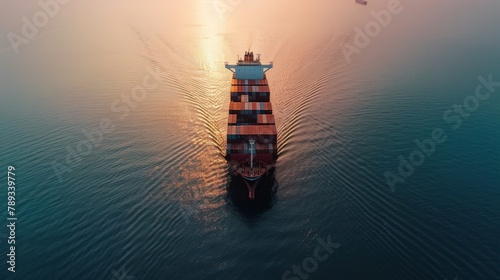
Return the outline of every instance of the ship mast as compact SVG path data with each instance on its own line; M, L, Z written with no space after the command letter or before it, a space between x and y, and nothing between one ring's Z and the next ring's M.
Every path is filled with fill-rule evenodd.
M250 139L249 141L250 147L250 167L253 168L253 157L255 150L255 141L254 139Z

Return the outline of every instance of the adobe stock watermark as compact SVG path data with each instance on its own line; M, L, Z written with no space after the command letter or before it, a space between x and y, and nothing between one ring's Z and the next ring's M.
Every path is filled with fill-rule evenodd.
M307 257L303 259L301 265L292 265L290 269L286 271L282 274L282 280L295 280L308 279L310 274L315 272L318 268L320 263L326 261L333 252L342 245L338 243L332 243L329 234L326 241L320 237L316 238L318 244L314 250L313 256Z
M10 43L16 54L19 53L19 49L20 47L29 43L29 40L34 39L38 34L40 29L44 28L49 23L50 19L58 15L61 9L61 6L67 5L71 0L41 0L37 2L41 9L36 12L32 15L30 19L26 17L22 17L21 20L23 23L21 30L20 35L10 31L7 37Z
M64 164L57 161L52 161L52 167L60 182L64 181L64 175L72 171L72 168L76 167L82 162L82 158L91 154L95 148L97 148L103 140L106 134L110 134L114 131L116 126L112 119L108 118L102 118L97 126L89 130L83 128L82 132L84 139L78 142L74 148L67 146ZM146 69L147 74L142 78L142 84L134 87L130 93L123 93L119 99L115 99L110 105L111 112L119 114L117 119L124 120L129 116L131 111L137 108L147 97L149 92L157 88L161 82L159 67L154 70L150 68Z
M431 133L431 137L421 140L416 138L414 142L417 147L406 158L401 155L397 156L400 163L397 169L398 172L393 172L387 171L383 174L386 181L392 192L395 191L394 186L398 183L403 183L407 178L413 174L416 168L422 165L425 161L426 157L429 157L436 151L437 145L446 142L448 136L443 128L434 128ZM443 121L448 124L454 124L450 127L453 131L459 129L464 119L468 118L480 107L481 101L485 101L489 99L492 93L496 91L495 87L500 87L500 82L493 81L492 74L489 74L487 79L482 76L478 77L479 83L476 87L474 94L464 98L461 104L454 104L443 113Z
M393 15L397 15L401 13L404 8L402 5L400 0L389 0L387 5L387 9L380 10L379 12L372 10L370 13L374 19L370 21L365 24L364 29L357 27L354 30L356 34L353 39L352 44L343 42L342 41L341 46L342 52L347 62L350 63L352 62L351 56L354 54L360 54L362 50L366 48L371 42L371 38L377 37L381 33L382 29L388 27L392 20Z
M128 275L128 271L123 267L125 266L121 266L119 270L112 270L112 280L132 280L136 277Z
M222 21L226 19L226 13L232 11L244 1L242 0L216 0L212 2L214 8L218 16L220 21Z

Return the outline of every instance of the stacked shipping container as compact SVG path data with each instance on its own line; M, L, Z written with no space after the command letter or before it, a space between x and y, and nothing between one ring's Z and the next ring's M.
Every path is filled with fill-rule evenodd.
M277 156L277 131L275 125L275 120L272 111L272 106L270 102L270 91L266 77L258 80L250 80L236 79L233 74L231 89L231 100L229 110L227 137L227 155L230 160L246 160L250 158L250 152L249 140L253 139L256 141L254 159L259 160L274 161Z

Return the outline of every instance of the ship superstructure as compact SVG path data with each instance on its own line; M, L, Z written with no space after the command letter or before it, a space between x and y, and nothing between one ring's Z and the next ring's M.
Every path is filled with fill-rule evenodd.
M270 90L265 73L273 67L272 62L268 64L261 64L259 54L254 58L253 52L245 52L244 59L238 59L237 64L231 65L226 62L225 67L233 73L231 88L231 96L229 110L227 136L227 146L226 155L232 174L243 178L248 189L249 198L254 200L255 190L261 177L268 173L274 167L277 156L277 133L270 97Z

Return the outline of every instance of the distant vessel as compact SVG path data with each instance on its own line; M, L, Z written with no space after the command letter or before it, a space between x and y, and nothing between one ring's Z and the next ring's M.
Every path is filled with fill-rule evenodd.
M367 1L363 0L355 0L356 3L364 5L367 5Z
M274 167L277 156L277 131L270 101L270 90L265 73L272 68L274 64L261 64L259 54L254 58L254 53L249 51L244 54L244 59L239 59L236 65L225 64L225 68L233 72L231 88L231 96L228 121L226 157L229 165L230 171L233 176L242 176L247 187L249 199L255 199L255 190L261 178Z

